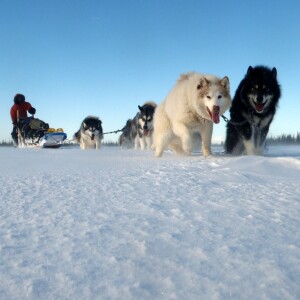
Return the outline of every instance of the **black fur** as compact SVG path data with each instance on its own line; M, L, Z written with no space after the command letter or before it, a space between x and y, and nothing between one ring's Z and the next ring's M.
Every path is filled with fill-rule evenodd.
M225 145L225 152L231 154L242 154L246 152L246 154L261 154L258 149L262 149L269 130L269 127L275 114L279 99L281 95L280 87L277 80L277 72L276 68L270 69L264 66L258 66L253 68L250 66L244 78L239 85L234 96L230 110L230 120L227 126L227 131ZM254 134L253 144L254 153L247 153L244 142L248 142ZM262 104L264 96L268 96L268 95L273 96L265 106ZM250 98L253 94L256 98L256 104Z

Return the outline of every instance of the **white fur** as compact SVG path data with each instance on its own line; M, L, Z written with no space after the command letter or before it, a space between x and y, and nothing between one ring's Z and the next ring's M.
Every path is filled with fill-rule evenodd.
M103 138L103 133L101 124L102 124L101 120L98 117L94 116L89 116L85 118L81 124L80 128L74 135L74 139L80 144L80 148L83 150L90 149L100 149L101 145L101 141Z
M263 155L265 143L261 143L261 137L258 133L257 138L257 146L255 146L255 140L254 135L256 134L257 128L261 129L268 125L272 120L272 115L266 117L261 120L255 116L253 117L253 121L256 127L252 126L251 125L252 133L251 138L248 140L243 139L243 143L245 147L247 156L248 155L259 155L259 156Z
M152 145L153 140L152 137L152 132L149 136L145 136L143 135L140 139L138 135L137 135L134 141L135 146L135 150L137 150L139 147L140 145L141 150L150 149Z
M231 102L228 77L221 79L211 75L204 75L197 73L189 73L181 76L174 87L163 102L156 108L154 119L154 128L153 139L156 157L162 156L164 149L168 146L177 153L183 153L190 154L192 149L192 136L193 132L200 132L202 139L202 150L204 156L211 155L211 143L213 123L207 109L213 110L214 105L220 106L220 110L219 114L221 115L230 107ZM200 97L198 88L199 84L205 77L210 83L209 88L205 96ZM220 86L220 82L225 85L223 89ZM225 88L226 94L222 92Z
M99 133L99 131L95 131L95 136L93 140L92 140L90 135L86 133L81 132L80 141L80 147L82 150L93 149L100 149L101 145L101 141Z
M136 145L135 149L137 149L139 144L141 148L141 150L150 149L152 145L153 140L152 137L153 133L152 132L153 125L153 121L149 122L148 123L148 128L152 130L151 131L146 137L143 133L141 139L137 133L137 135L135 141L135 145ZM138 122L142 129L145 123L142 119L139 119Z

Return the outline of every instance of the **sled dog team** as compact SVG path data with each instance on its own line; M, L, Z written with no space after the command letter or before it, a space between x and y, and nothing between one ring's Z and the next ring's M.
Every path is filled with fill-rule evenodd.
M179 154L191 154L194 134L201 134L203 156L211 156L211 143L213 128L213 124L218 124L222 116L227 123L227 128L225 144L225 153L237 155L243 154L252 155L263 155L264 143L274 116L281 93L277 78L277 70L262 66L251 67L250 65L245 76L239 85L232 100L230 94L230 85L228 76L221 78L211 75L206 75L194 72L181 75L163 102L157 105L153 102L146 102L143 106L138 106L139 110L133 119L128 119L119 139L120 145L128 147L133 144L136 150L139 146L142 150L146 148L154 150L157 157L161 157L165 149L169 149ZM103 138L102 122L98 117L88 116L82 122L79 130L74 134L74 138L80 145L81 149L99 149ZM227 120L223 115L228 108L231 118Z
M143 105L138 107L139 111L133 119L128 119L119 138L120 145L127 147L133 144L136 150L139 146L142 150L146 148L154 150L157 157L162 156L165 149L169 149L179 154L190 154L192 150L192 137L194 133L200 133L202 142L202 151L204 156L211 156L211 143L213 128L213 124L218 124L225 111L229 108L230 120L224 119L228 122L225 143L225 153L239 155L243 154L252 155L262 155L265 141L271 123L274 117L281 93L277 78L277 70L263 66L251 67L250 65L244 78L240 83L232 100L230 96L230 85L228 77L219 78L215 76L196 73L182 74L163 102L157 105L153 102L147 102ZM79 130L75 133L75 137L80 144L82 149L94 148L99 149L103 135L101 121L96 117L90 116L84 119Z

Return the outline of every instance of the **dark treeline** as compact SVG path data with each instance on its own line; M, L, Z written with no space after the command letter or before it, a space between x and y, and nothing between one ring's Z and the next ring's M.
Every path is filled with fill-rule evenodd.
M104 141L103 140L102 145L109 146L119 146L119 143L118 142L110 141Z
M299 132L295 135L288 134L284 134L277 136L269 136L266 140L266 144L269 145L289 144L292 145L300 145L300 132ZM11 140L7 141L6 140L2 140L0 143L0 146L3 147L8 147L13 146L13 142ZM103 141L102 144L106 146L117 146L119 145L118 142L110 141ZM73 145L74 147L74 143L69 145Z
M275 137L273 136L268 137L266 141L267 145L271 145L288 144L294 144L300 145L300 132L299 132L295 135L287 134L283 134ZM120 144L117 142L109 141L105 141L101 143L106 146L117 146ZM222 145L224 144L222 143L221 143Z
M13 142L11 140L9 141L3 140L0 142L0 146L6 147L13 146Z
M295 135L287 134L283 134L275 137L271 136L267 138L266 143L269 145L286 144L295 144L299 145L300 143L300 132L299 132Z

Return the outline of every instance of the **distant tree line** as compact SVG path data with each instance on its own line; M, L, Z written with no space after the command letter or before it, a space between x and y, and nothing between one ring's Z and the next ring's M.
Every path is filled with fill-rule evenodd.
M119 146L119 143L114 141L104 141L103 140L102 145L109 146Z
M299 145L300 143L300 133L299 131L296 135L287 134L283 134L275 137L272 136L266 138L268 139L266 141L268 145L286 144L295 144Z
M288 134L282 134L278 136L269 136L266 141L267 145L289 144L292 145L300 145L300 133L299 131L296 135ZM13 142L11 140L7 141L6 140L2 140L0 143L0 147L8 147L13 146ZM119 143L114 141L104 141L102 144L106 146L119 146ZM74 147L74 144L70 144L71 146L73 145ZM222 142L221 145L223 144Z
M2 140L0 143L0 146L4 147L8 147L13 146L13 141L9 140L11 141Z

